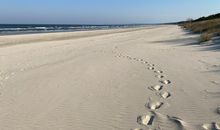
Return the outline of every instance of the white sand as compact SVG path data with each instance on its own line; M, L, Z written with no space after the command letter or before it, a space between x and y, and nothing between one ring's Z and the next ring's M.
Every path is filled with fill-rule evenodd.
M0 130L128 130L138 128L142 129L173 130L193 130L208 129L212 130L217 129L220 116L217 109L220 105L220 51L209 50L210 47L203 47L195 45L186 45L192 43L197 36L187 34L177 26L173 25L165 25L135 29L126 29L63 33L40 34L9 36L0 36ZM160 85L162 89L156 90L148 88Z

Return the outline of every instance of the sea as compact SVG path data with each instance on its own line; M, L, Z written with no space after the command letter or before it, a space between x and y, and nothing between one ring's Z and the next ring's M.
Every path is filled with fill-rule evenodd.
M125 28L129 28L145 26L144 24L133 24L125 25L127 24L119 25L73 25L51 24L0 24L0 35L9 35L20 34L37 33L41 33L58 32L64 32L81 31L95 30L110 29Z

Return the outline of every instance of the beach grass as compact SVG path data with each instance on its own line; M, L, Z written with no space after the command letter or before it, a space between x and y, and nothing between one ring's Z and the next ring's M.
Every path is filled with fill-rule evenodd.
M187 21L180 24L183 28L189 30L193 33L201 34L200 38L200 42L203 42L211 40L213 37L220 36L220 18L218 18L216 19L200 21Z

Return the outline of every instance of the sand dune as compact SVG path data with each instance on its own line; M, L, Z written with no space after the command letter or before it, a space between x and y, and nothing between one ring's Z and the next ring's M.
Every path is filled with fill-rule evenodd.
M182 29L175 25L160 25L142 28L92 31L84 32L22 35L0 36L0 129L3 130L156 130L219 130L219 123L220 77L219 73L220 67L220 52L208 50L206 46L193 45L198 36L186 34Z

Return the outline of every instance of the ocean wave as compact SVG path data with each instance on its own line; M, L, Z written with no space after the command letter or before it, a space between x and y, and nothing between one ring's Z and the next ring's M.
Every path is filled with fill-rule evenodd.
M45 32L68 31L72 31L89 30L97 30L104 29L121 28L126 28L139 26L141 25L33 25L35 24L31 25L13 24L3 24L1 25L0 26L0 34L21 33L32 33Z

